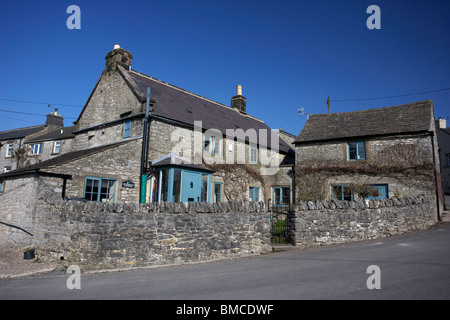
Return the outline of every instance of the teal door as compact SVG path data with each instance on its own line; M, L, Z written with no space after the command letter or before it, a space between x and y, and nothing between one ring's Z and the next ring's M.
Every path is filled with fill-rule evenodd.
M182 178L182 190L181 194L182 202L197 202L201 200L201 192L202 176L200 173L196 173L184 171Z

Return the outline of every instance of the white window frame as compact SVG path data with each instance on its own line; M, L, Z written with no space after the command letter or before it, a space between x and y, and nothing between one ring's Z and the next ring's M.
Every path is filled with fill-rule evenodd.
M39 143L35 144L31 144L30 147L30 155L33 156L34 156L42 154L42 143Z
M14 144L7 144L6 147L6 152L5 157L11 157L13 156L14 148Z
M55 154L59 154L61 150L61 141L54 141L53 148L53 153ZM58 148L58 151L56 151L56 148Z

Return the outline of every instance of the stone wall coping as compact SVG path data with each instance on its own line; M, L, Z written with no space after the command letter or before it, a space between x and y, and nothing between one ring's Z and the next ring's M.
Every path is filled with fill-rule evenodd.
M329 210L342 209L353 209L357 210L366 209L375 209L387 207L402 207L422 204L431 202L430 200L424 196L417 196L419 197L401 198L396 198L373 200L361 200L357 201L337 200L327 200L305 201L301 201L297 203L294 207L294 212L313 210L325 211Z
M68 213L78 213L82 212L89 213L123 213L127 214L150 213L164 213L171 214L194 213L224 213L228 212L243 213L266 213L265 202L251 202L245 201L235 202L207 203L203 202L177 203L168 202L138 203L124 203L98 202L90 201L86 202L75 200L65 200L59 195L51 191L47 190L38 192L37 197L47 203L52 205L57 209L61 209Z

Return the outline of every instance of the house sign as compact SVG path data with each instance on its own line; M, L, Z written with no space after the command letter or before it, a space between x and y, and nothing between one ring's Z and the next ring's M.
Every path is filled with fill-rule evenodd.
M135 186L135 184L131 181L126 181L122 182L122 187L125 188L134 188Z

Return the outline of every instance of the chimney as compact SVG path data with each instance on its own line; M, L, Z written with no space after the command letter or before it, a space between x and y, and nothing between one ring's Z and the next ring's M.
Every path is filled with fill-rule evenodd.
M442 129L446 129L446 119L439 118L438 123L438 128Z
M51 113L47 115L46 125L52 125L60 127L64 127L64 117L63 119L62 115L58 114L58 110L56 107L54 112L49 112Z
M121 65L123 67L127 70L130 70L132 58L133 58L132 54L128 51L121 48L119 44L115 44L113 50L107 54L105 58L106 62L105 70L106 72L113 71L117 70L117 65Z
M236 108L239 111L244 114L246 114L246 99L243 95L242 97L242 87L241 85L237 85L236 87L237 91L237 94L231 98L231 106L232 108Z

